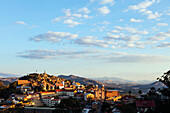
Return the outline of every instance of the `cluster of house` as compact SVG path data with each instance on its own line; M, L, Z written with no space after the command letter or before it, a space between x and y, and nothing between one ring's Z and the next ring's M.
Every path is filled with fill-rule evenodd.
M84 86L77 82L73 81L72 83L66 80L62 79L58 77L53 76L49 76L45 73L38 75L39 79L35 80L34 79L28 80L23 80L18 79L18 86L15 88L23 94L11 94L9 98L4 102L9 103L15 103L16 106L19 103L25 106L33 106L31 107L43 106L54 107L55 105L60 103L62 99L68 98L71 97L84 100L86 101L93 100L92 106L86 106L83 110L84 113L86 113L93 108L97 109L97 105L99 107L101 101L102 102L107 102L111 104L111 105L116 101L120 101L124 103L125 104L136 102L136 106L139 112L140 111L145 111L149 108L153 108L156 106L155 105L154 101L137 101L135 96L127 95L122 96L120 95L118 90L115 90L105 89L104 85L100 87L97 85L87 89L88 88ZM44 91L35 93L33 89L32 88L36 87L36 85L42 86L42 87ZM120 111L114 108L113 111L115 113L119 113ZM0 106L0 108L3 108L10 107L12 106ZM0 99L0 103L5 101L3 100L5 99ZM116 105L119 106L119 104Z

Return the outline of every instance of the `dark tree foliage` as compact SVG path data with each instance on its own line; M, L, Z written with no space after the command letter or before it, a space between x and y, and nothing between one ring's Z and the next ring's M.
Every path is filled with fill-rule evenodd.
M61 100L60 104L56 106L56 110L57 108L56 113L69 113L71 111L73 113L80 113L82 110L83 105L80 103L80 100L70 97L71 98Z
M160 81L163 83L167 86L167 88L159 89L157 90L166 97L169 97L169 100L168 98L166 99L160 99L158 98L154 101L156 102L156 106L155 113L170 113L170 107L169 109L170 105L170 70L165 73L159 78L156 79Z
M17 82L16 81L12 83L8 86L4 87L1 89L0 90L0 98L4 98L6 99L11 95L9 94L16 93L17 93L16 86L17 86Z
M106 109L110 108L110 104L106 102L104 102L101 109L102 112L106 111Z
M160 81L163 83L169 88L170 88L170 70L165 73L159 78L156 79Z
M87 89L93 88L94 86L95 85L91 84L87 86Z
M0 88L3 87L4 87L4 85L2 81L0 81Z
M117 108L119 109L123 112L121 113L137 113L136 104L135 103L132 103L128 104L124 104L120 107Z
M130 96L132 92L130 91L128 91L128 92Z
M163 90L159 90L164 96L168 96L170 99L170 70L166 72L159 78L156 79L158 80L165 84L168 88L164 88Z
M138 92L141 96L142 92L140 89Z

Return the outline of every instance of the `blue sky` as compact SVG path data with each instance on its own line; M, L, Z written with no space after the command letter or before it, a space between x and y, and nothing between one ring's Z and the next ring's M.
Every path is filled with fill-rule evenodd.
M1 16L0 20L0 53L1 56L0 73L10 73L22 75L38 70L38 72L43 72L45 69L49 74L53 74L57 75L62 74L73 74L86 77L93 77L110 76L123 78L131 80L154 80L170 68L170 30L169 26L170 14L169 0L49 0L51 1L43 0L5 0L0 2L0 12Z

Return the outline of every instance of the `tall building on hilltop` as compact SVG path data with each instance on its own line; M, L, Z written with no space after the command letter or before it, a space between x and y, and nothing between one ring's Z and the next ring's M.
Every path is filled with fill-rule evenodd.
M102 88L99 89L97 84L96 87L95 86L94 91L95 99L98 100L104 101L105 99L105 89L103 84Z

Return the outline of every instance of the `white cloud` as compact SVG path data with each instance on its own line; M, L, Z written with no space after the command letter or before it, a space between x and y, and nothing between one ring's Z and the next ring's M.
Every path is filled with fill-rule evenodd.
M98 8L98 12L99 12L105 15L110 13L110 11L108 7L107 6L103 6L105 7Z
M67 58L76 58L74 57L79 58L77 57L81 58L80 56L82 55L83 56L87 54L87 55L90 54L95 54L100 53L105 51L95 50L89 50L75 51L71 50L73 51L59 50L54 51L56 50L41 49L36 49L34 50L27 50L24 52L22 52L17 56L30 59L60 59L64 57Z
M129 9L136 10L145 9L150 6L154 3L155 3L155 0L149 1L150 0L145 0L147 1L144 1L136 5L132 5L128 7L128 11Z
M83 15L84 18L88 19L93 18L91 16L87 15Z
M115 30L110 31L113 33L119 33L121 31Z
M37 42L44 41L53 42L54 43L61 42L61 41L66 39L66 40L70 39L68 40L73 39L74 39L78 37L78 35L77 34L73 34L66 32L56 32L48 31L47 33L43 34L36 35L36 36L30 39Z
M82 17L82 14L72 14L72 16L80 18Z
M154 12L154 13L151 11L146 9L142 9L138 12L140 12L144 15L145 15L149 16L146 18L151 19L155 19L162 16L162 13Z
M104 61L112 63L113 62L136 63L140 62L145 63L153 63L151 64L158 62L165 62L170 61L170 58L165 56L155 55L136 54L130 54L123 52L114 52L110 51L94 50L74 50L76 51L70 50L56 50L40 49L37 49L33 50L27 50L18 54L18 57L20 57L24 58L37 60L44 59L59 59L57 60L65 59L69 59L73 60L73 58L78 59L82 59L95 60L99 60L103 62Z
M86 7L84 7L78 10L78 11L82 13L86 13L86 14L90 13L90 10Z
M149 10L147 10L148 7L152 5L152 4L156 2L156 0L153 0L149 1L151 0L148 0L144 1L136 5L133 5L129 6L127 10L124 11L127 12L129 10L139 10L139 13L140 11L143 15L147 15L148 17L146 18L151 19L155 19L159 17L161 17L162 13L154 12L153 12ZM158 0L157 3L159 2Z
M158 45L153 48L156 48L160 49L163 48L170 48L170 42L163 42Z
M157 23L157 26L168 26L168 23Z
M160 32L154 36L148 39L150 40L159 41L164 40L169 37L170 37L170 29L166 32Z
M101 0L100 3L101 4L110 4L112 7L115 3L114 0Z
M154 13L151 11L146 9L142 9L138 11L144 15L145 15L149 16L146 18L151 19L155 19L162 16L162 13L154 12Z
M137 54L126 54L128 55L113 56L113 55L108 57L107 55L107 59L110 60L110 62L143 62L147 63L160 62L166 62L170 60L168 57L156 55L151 55Z
M28 25L23 21L16 21L15 24Z
M60 22L60 21L64 23L70 24L69 27L74 27L76 25L82 24L79 22L73 21L73 19L76 20L74 19L79 19L79 20L83 18L89 19L93 17L90 16L86 14L90 12L90 10L89 10L85 7L82 8L78 10L79 13L71 13L71 9L65 9L63 10L65 14L64 16L57 17L52 20L51 21L51 22L56 23L56 22ZM83 15L84 14L80 14L83 13L87 13Z
M112 42L103 40L100 40L94 37L90 36L86 36L81 38L80 38L76 40L75 41L76 44L88 46L96 46L106 48L111 44L112 44Z
M153 13L149 13L148 15L148 19L155 19L159 17L161 17L162 14L160 14L157 12Z
M56 22L59 22L61 18L57 17L52 20L50 21L54 23Z
M145 31L140 31L134 28L128 27L115 26L116 29L121 31L124 30L125 30L130 33L135 34L140 34L147 35L148 33L148 31L144 30Z
M125 21L123 19L119 19L120 22Z
M144 21L140 19L136 19L132 18L131 17L130 22L135 22L140 23L138 22L142 22Z
M71 16L71 11L70 13L71 9L64 9L64 12L66 16Z
M64 22L62 23L69 24L69 27L73 27L77 25L80 25L82 23L74 21L70 19L66 19L68 20L64 20Z
M94 2L96 0L90 0L90 3Z
M101 24L107 25L111 23L107 21L103 21Z

